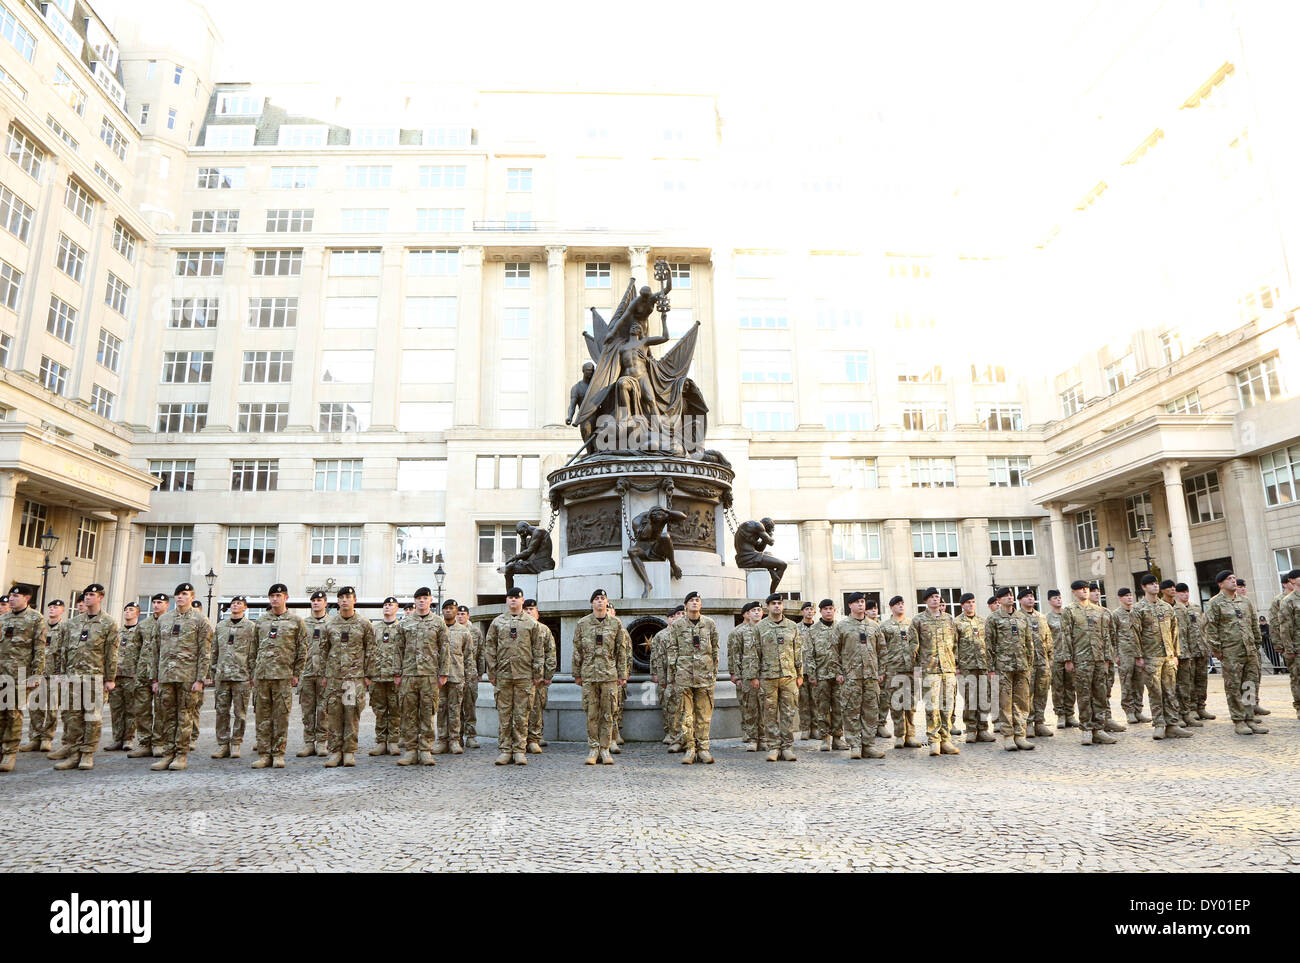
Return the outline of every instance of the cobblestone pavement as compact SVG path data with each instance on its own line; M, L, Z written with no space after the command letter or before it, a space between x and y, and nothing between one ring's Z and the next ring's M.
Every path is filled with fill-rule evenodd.
M1300 866L1300 832L1295 789L1300 771L1300 731L1284 676L1264 680L1269 736L1234 736L1217 675L1211 679L1211 711L1219 716L1189 740L1154 742L1148 724L1129 729L1115 746L1082 747L1075 729L1037 740L1037 751L1008 753L998 744L964 745L960 756L930 758L924 750L890 750L886 761L849 761L846 752L818 753L799 743L799 762L768 764L733 740L715 743L716 765L684 767L660 746L628 744L614 766L585 767L585 746L553 743L526 768L495 766L492 740L462 756L439 756L436 767L397 768L392 757L366 757L373 738L372 718L367 711L356 769L324 770L317 758L295 759L301 736L293 729L287 770L250 771L249 744L242 760L211 760L214 743L210 708L188 773L149 773L147 760L127 760L124 753L100 753L93 772L55 772L41 754L21 754L15 773L0 776L0 824L6 828L1 870L722 870L941 870L1297 870Z

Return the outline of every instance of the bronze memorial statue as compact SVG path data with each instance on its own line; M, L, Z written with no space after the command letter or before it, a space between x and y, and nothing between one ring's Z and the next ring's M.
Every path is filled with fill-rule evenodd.
M645 586L641 598L648 598L653 587L649 580L643 562L648 561L669 561L671 579L681 579L682 572L675 560L673 545L667 527L671 521L683 522L686 518L684 513L656 506L635 516L631 524L634 543L628 550L627 558Z
M771 578L769 593L775 593L787 567L785 562L763 551L774 544L774 523L772 519L764 517L761 521L749 520L744 522L737 528L734 539L736 554L735 560L737 567L744 569L767 569Z
M589 360L582 365L583 378L571 387L569 406L565 421L565 425L573 425L575 413L583 403L595 371L595 364ZM591 420L580 422L578 426L582 435L584 442L589 439L593 431Z
M514 589L513 576L521 574L536 574L554 569L556 564L552 556L552 540L550 534L541 526L532 526L521 520L516 527L519 538L520 551L508 558L498 571L504 573L507 593Z

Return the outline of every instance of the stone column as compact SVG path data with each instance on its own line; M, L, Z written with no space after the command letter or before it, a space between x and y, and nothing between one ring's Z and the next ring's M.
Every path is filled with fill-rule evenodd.
M0 579L9 579L8 568L8 558L10 541L13 528L16 490L17 486L27 480L27 475L11 471L0 471ZM40 600L42 605L45 600Z
M657 291L657 285L653 279L652 269L649 263L649 255L651 248L647 246L628 246L628 252L630 275L635 281L638 289L644 285L648 285Z
M801 547L799 567L802 574L800 589L804 600L811 599L815 602L830 594L831 571L831 525L829 520L808 520L799 524ZM785 557L782 546L774 546L772 551L779 558ZM790 588L783 582L779 589L786 590Z
M381 598L388 594L393 580L393 568L395 556L393 527L387 523L366 523L363 528L361 585L358 593L364 596Z
M1164 480L1167 510L1171 531L1175 579L1194 587L1197 581L1183 484L1181 473L1187 462L1171 460L1162 462L1160 466Z
M310 548L309 543L309 530L307 524L291 523L279 523L277 531L277 561L274 581L282 582L288 587L291 598L305 595L305 565Z
M567 409L568 395L566 388L566 378L578 379L578 375L571 362L572 339L568 337L565 298L566 247L562 245L547 245L547 296L546 339L543 357L548 359L540 365L538 382L543 395L539 409L541 415L540 422L543 426L562 426ZM551 349L558 344L560 350L551 357Z
M961 538L966 548L962 553L962 571L964 585L983 586L988 575L986 564L991 555L988 518L968 518L959 528ZM975 593L979 602L982 593L982 589L963 589Z
M1051 534L1053 575L1056 583L1055 587L1062 593L1062 598L1067 597L1070 584L1075 580L1070 577L1069 551L1063 510L1061 504L1053 502L1045 505L1049 512L1049 525Z
M1223 488L1229 545L1234 573L1247 579L1247 588L1257 607L1266 606L1277 590L1277 573L1267 541L1264 497L1258 466L1254 459L1235 458L1220 467L1220 477Z
M111 567L108 582L108 594L104 610L111 613L120 610L126 603L125 593L127 569L130 558L130 545L133 532L132 522L137 513L127 510L119 510L114 513L116 519Z
M882 586L881 610L882 618L888 617L887 611L888 601L892 594L902 595L906 606L905 613L910 616L916 612L916 588L915 561L913 557L910 519L889 519L882 522L882 561L893 583L892 587Z
M481 426L480 370L483 362L481 355L483 246L479 245L468 245L460 247L460 278L458 297L454 422L456 426Z

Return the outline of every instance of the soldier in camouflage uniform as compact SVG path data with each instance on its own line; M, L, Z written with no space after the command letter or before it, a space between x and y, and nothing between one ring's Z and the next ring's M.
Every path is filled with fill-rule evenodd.
M815 725L816 713L812 688L807 683L809 679L805 676L805 684L799 688L798 717L795 725L796 739L820 739L823 735ZM810 635L815 619L813 605L810 600L802 603L800 611L800 621L795 625L801 634L802 647L807 659L811 642Z
M109 701L113 738L113 742L103 748L107 751L130 750L135 735L136 721L133 713L137 689L135 676L140 646L139 605L129 601L123 608L123 624L119 630L119 644L117 673L113 690L109 694Z
M383 601L381 619L372 621L375 634L375 644L367 656L366 674L370 681L369 690L370 701L375 720L375 745L368 753L369 757L396 753L400 742L400 707L395 678L401 668L396 655L399 624L397 613L400 606L395 596L389 596Z
M439 686L437 720L437 741L434 748L435 753L443 746L452 754L464 754L464 741L462 727L463 714L462 703L466 695L466 687L475 676L475 665L474 641L469 626L458 622L456 618L457 604L453 600L443 605L443 626L446 633L448 653L446 681Z
M1211 653L1204 637L1204 613L1201 606L1190 604L1190 589L1184 592L1180 590L1180 596L1189 609L1189 628L1190 650L1193 654L1192 684L1190 700L1191 709L1198 719L1207 721L1214 720L1216 716L1206 711L1209 665Z
M161 737L155 732L155 749L161 752L151 771L182 771L187 769L194 722L203 699L204 675L210 664L212 629L206 618L192 607L194 592L191 583L180 583L174 594L176 607L158 620L156 640L147 640L141 656L149 670L151 687L160 698L155 710L161 722Z
M484 640L480 629L469 620L469 608L463 604L458 606L457 615L457 623L467 626L472 636L473 656L466 656L466 669L468 673L462 704L462 729L464 736L464 748L469 749L480 748L476 736L476 705L479 692L479 684L486 672Z
M1104 619L1099 606L1092 603L1088 596L1088 583L1077 579L1071 586L1075 601L1063 611L1061 644L1065 649L1066 671L1074 674L1083 745L1114 744L1117 740L1106 731L1105 714L1113 640L1114 622Z
M549 687L558 666L556 644L552 631L541 621L536 599L525 599L524 611L537 622L546 654L543 669L543 676L540 684L534 687L531 692L532 700L530 704L527 743L529 753L540 754L546 742L543 737L544 717Z
M1204 636L1215 656L1220 660L1226 700L1236 733L1241 735L1266 734L1269 730L1255 721L1257 692L1247 678L1249 652L1252 648L1257 651L1262 639L1252 606L1237 597L1235 575L1225 569L1215 578L1220 590L1206 605L1204 622Z
M835 607L832 599L823 599L818 607L820 617L803 635L806 685L801 691L812 690L810 699L813 710L812 727L822 736L821 751L850 749L851 745L845 742L841 703L842 699L837 678L839 674L833 671L831 647L834 643L836 630ZM874 740L875 719L871 729ZM861 618L866 619L865 608Z
M327 593L317 590L310 595L311 613L302 619L307 636L307 652L299 687L299 698L303 729L304 746L296 755L302 757L326 754L324 714L325 699L324 695L325 683L322 661L320 655L320 645L328 625L336 615L328 610Z
M968 592L959 597L962 613L954 620L957 632L956 656L959 673L959 682L963 696L963 725L967 743L994 742L995 738L989 730L991 702L991 682L994 674L985 636L985 619L977 616L975 596Z
M1255 701L1254 716L1259 717L1271 714L1271 710L1267 709L1260 701L1262 664L1264 659L1259 646L1254 646L1247 653L1247 661L1244 679L1253 687ZM1257 627L1260 619L1248 594L1245 580L1238 578L1236 595L1237 601L1248 607Z
M93 755L100 744L103 700L115 687L118 657L118 627L114 621L101 611L104 594L103 586L96 583L87 587L83 595L85 610L74 617L64 635L64 646L60 660L60 668L69 681L71 702L64 716L64 748L52 755L61 760L54 766L56 770L93 769Z
M1297 598L1296 592L1300 585L1300 569L1294 569L1281 576L1282 592L1270 605L1269 614L1270 631L1274 646L1281 654L1289 672L1293 708L1300 719L1300 660L1296 660L1297 639L1293 625L1292 612L1293 601ZM1198 683L1200 677L1198 668L1197 677Z
M619 686L616 691L615 695L612 736L609 750L613 755L622 753L621 747L625 741L621 731L624 707L626 703L628 686ZM629 653L629 673L632 667L632 645L630 636L620 620L620 631L624 637L623 642ZM617 618L617 612L612 602L608 607L609 616Z
M247 598L240 595L232 597L228 617L217 622L212 649L212 662L205 685L216 685L215 702L215 731L218 747L211 758L240 758L251 687L253 663L252 657L256 650L257 629L254 622L246 618Z
M856 591L849 596L849 615L834 624L829 656L842 705L842 713L851 759L871 758L882 759L887 753L874 745L878 714L879 687L883 677L879 665L884 652L884 637L877 622L867 618L865 594ZM819 607L823 618L829 606L824 604Z
M161 716L158 708L160 701L151 686L150 676L156 674L156 664L146 666L145 653L153 652L155 660L158 649L157 627L161 615L166 613L170 597L164 593L156 593L151 598L151 612L137 622L136 630L138 637L136 641L135 676L133 687L134 697L129 711L136 726L136 748L127 753L127 758L146 758L154 755L154 746L162 746L161 729Z
M507 612L496 617L490 625L485 643L488 680L494 685L498 718L498 754L496 765L527 765L526 740L531 688L542 681L545 662L545 653L538 623L523 612L523 591L517 586L507 593ZM621 625L615 621L613 627L621 630ZM575 658L575 676L578 671Z
M1177 637L1177 626L1173 610L1159 595L1158 581L1154 575L1148 574L1141 578L1141 587L1145 596L1132 610L1134 631L1139 640L1140 652L1137 664L1143 672L1152 711L1153 739L1190 736L1188 732L1178 727L1176 691L1178 642Z
M1017 597L1019 616L1024 620L1032 639L1034 650L1034 667L1030 675L1031 711L1026 723L1026 738L1053 737L1055 733L1046 725L1045 716L1051 680L1051 667L1054 658L1053 643L1054 638L1049 623L1044 615L1036 610L1036 602L1033 592L1027 588L1021 590Z
M32 705L29 726L29 740L18 748L20 752L39 751L50 752L58 720L56 701L58 684L55 678L58 674L57 664L62 647L62 635L66 628L64 624L65 602L56 598L48 603L44 647L44 673L37 686L32 689L30 700Z
M1151 717L1142 712L1143 693L1145 687L1143 670L1136 665L1141 652L1133 614L1134 600L1132 590L1125 585L1116 592L1121 605L1113 614L1117 639L1118 671L1121 689L1121 704L1129 724L1151 722Z
M607 595L603 589L596 589L590 596L592 612L578 621L573 638L573 681L582 687L587 726L589 753L585 763L589 765L613 763L610 747L613 725L613 708L617 689L626 685L629 671L630 650L624 643L625 634L616 619L608 614Z
M713 712L719 653L719 637L714 619L701 615L702 599L698 592L691 591L684 599L686 617L676 621L670 631L668 647L674 654L675 670L672 683L682 694L682 740L685 748L682 764L691 764L698 760L709 765L715 761L710 751L710 731Z
M761 713L764 729L764 741L769 751L766 761L798 761L793 749L798 721L798 691L803 683L804 664L802 634L794 622L784 618L782 597L773 592L767 598L768 616L757 624L755 645L746 650L744 676L752 680L751 687L762 693Z
M950 714L955 695L957 629L952 616L942 608L941 596L937 588L927 588L923 593L926 610L913 617L909 631L909 638L915 652L915 663L924 673L924 687L927 721L927 734L931 756L960 753L960 749L951 739Z
M432 590L426 586L416 589L414 611L399 623L397 658L401 667L397 679L402 706L401 741L403 753L397 764L401 766L434 765L434 723L439 709L439 687L446 682L450 668L449 639L445 623L431 609Z
M673 623L684 615L685 607L679 604L666 617L667 625L653 636L650 649L651 677L656 686L657 700L660 706L665 734L663 740L664 745L671 745L679 741L678 727L680 723L678 709L679 701L672 686L667 659L667 642L669 631ZM730 653L730 639L728 643Z
M375 641L374 626L355 610L355 588L346 585L336 592L338 611L323 633L320 644L321 662L325 678L325 717L328 757L323 766L330 768L354 766L358 741L359 717L365 706L365 695L370 681L365 673Z
M985 639L990 662L998 673L999 716L1004 720L1002 731L1004 750L1032 750L1036 747L1025 738L1026 719L1030 710L1029 679L1033 664L1033 646L1025 622L1013 612L1014 602L1010 587L1001 587L994 596L999 603L997 612L988 616L985 621Z
M21 585L14 585L8 593L9 611L0 618L0 675L14 680L10 697L14 700L11 708L0 708L0 773L13 772L22 737L22 705L27 693L40 686L45 670L45 646L46 624L38 612L30 606L30 591Z
M915 694L913 684L913 674L915 666L915 648L910 636L910 620L904 615L905 601L901 595L896 595L889 602L891 613L881 624L886 650L884 662L881 667L885 676L886 704L893 721L894 748L918 748L922 743L916 738L914 720Z
M310 649L308 628L303 618L287 609L288 589L284 583L275 583L268 590L269 609L256 620L249 660L252 670L257 761L250 766L255 769L284 768L293 687L302 683L301 675L306 667ZM314 741L304 746L313 752L299 751L298 757L314 754Z
M1172 598L1165 596L1174 611L1178 643L1178 664L1176 676L1177 705L1180 723L1183 727L1199 728L1203 726L1195 711L1194 691L1195 685L1195 660L1198 647L1192 640L1192 613L1186 601L1189 596L1185 582L1172 585Z
M727 636L727 662L731 680L736 687L737 697L741 712L742 739L746 751L756 751L760 748L761 730L758 692L752 688L751 680L744 677L745 652L757 641L755 627L762 617L762 606L756 601L749 601L742 606L740 623Z
M1075 706L1076 700L1073 674L1066 672L1064 668L1065 661L1063 648L1058 644L1054 644L1052 649L1051 674L1052 708L1057 720L1057 729L1063 729L1078 725ZM1063 601L1059 589L1051 589L1048 593L1048 610L1045 616L1053 640L1059 640Z

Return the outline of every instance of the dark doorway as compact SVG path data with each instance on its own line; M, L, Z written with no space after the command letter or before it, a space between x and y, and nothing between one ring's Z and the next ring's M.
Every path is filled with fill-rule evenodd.
M1226 570L1232 571L1232 557L1224 557L1195 563L1195 567L1199 597L1202 605L1218 593L1219 589L1214 577L1221 571Z

